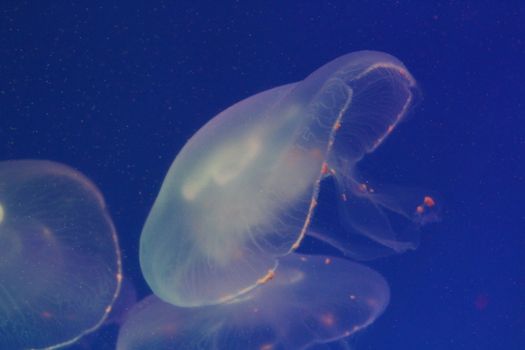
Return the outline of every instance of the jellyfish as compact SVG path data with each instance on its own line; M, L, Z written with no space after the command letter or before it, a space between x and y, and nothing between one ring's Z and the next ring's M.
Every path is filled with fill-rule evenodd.
M140 240L140 265L147 283L160 299L177 306L198 306L222 303L233 299L262 284L278 270L279 259L295 251L308 234L352 255L354 236L363 237L388 251L401 252L417 246L417 236L409 234L410 230L395 231L386 212L417 222L415 216L426 214L416 212L417 201L406 204L404 200L380 192L359 179L356 169L357 163L381 144L409 111L417 96L416 82L402 63L392 56L380 52L362 51L342 56L321 67L302 81L277 87L252 96L223 111L204 126L186 143L171 165L144 226ZM318 200L321 182L327 178L334 179L337 185L340 211L346 218L347 233L335 233L310 230Z
M67 166L48 161L26 160L0 161L0 349L24 349L57 348L73 343L82 336L98 328L107 316L118 293L122 277L120 254L115 230L102 196L96 187L83 175Z
M383 311L388 303L388 286L380 274L350 259L364 260L417 248L418 240L417 230L436 216L437 202L432 196L416 191L407 191L373 183L359 174L358 164L366 155L375 151L410 111L418 97L416 82L402 63L392 56L381 52L362 51L342 56L316 70L302 81L275 87L242 100L213 118L190 139L176 157L167 174L143 228L140 240L140 263L143 274L154 294L138 304L130 313L120 331L118 349L322 349L329 342L338 341L370 325ZM329 246L339 257L304 251L306 241ZM334 220L340 223L336 230L330 225Z
M380 274L365 266L345 259L317 255L310 256L294 253L281 258L278 271L270 283L261 288L256 288L233 301L199 307L178 307L165 302L153 295L144 299L132 309L119 333L117 350L150 350L201 349L256 350L309 349L324 343L337 341L354 333L372 323L388 304L389 296L389 286Z

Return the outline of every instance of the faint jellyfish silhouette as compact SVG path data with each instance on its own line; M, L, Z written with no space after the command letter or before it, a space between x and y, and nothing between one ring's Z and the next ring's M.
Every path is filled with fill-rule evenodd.
M416 247L417 237L393 230L386 212L416 220L417 208L422 198L408 204L404 200L380 193L357 179L355 166L364 155L375 150L409 111L417 92L415 81L401 62L386 53L363 51L343 56L318 69L301 82L281 86L250 97L232 106L211 120L192 137L177 156L167 174L157 198L144 226L140 243L140 263L145 278L155 294L164 301L180 306L199 306L227 302L264 283L275 273L279 259L297 249L309 229L317 203L321 180L330 177L335 179L339 193L339 205L343 213L351 218L346 226L349 234L315 232L315 238L331 243L352 257L354 236L364 237L385 250L399 252Z
M144 299L131 310L125 323L120 331L117 346L117 350L221 349L236 350L256 349L261 350L294 349L307 349L319 343L335 341L354 333L372 323L389 303L389 287L381 275L365 266L338 258L291 254L280 259L279 268L273 280L265 285L254 289L235 300L222 304L190 308L173 306L153 296Z
M83 335L96 329L109 313L120 288L121 274L120 254L115 230L102 196L96 187L80 173L66 166L48 161L24 160L0 162L0 349L56 348L73 343Z

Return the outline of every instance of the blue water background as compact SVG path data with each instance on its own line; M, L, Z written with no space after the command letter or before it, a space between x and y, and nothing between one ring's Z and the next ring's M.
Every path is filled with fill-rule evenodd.
M140 230L170 163L189 137L214 115L235 102L254 93L300 79L319 66L340 55L365 48L391 53L403 61L418 81L424 98L410 119L401 125L369 160L369 174L385 182L435 189L443 200L442 222L427 227L423 232L418 251L370 262L391 284L391 303L384 315L369 328L349 341L355 349L525 349L525 1L246 1L242 2L198 1L159 2L107 1L4 1L0 4L0 159L38 158L60 161L81 170L102 189L118 230L123 250L125 274L141 297L149 293L140 273L137 256ZM75 348L113 349L115 328L105 330Z

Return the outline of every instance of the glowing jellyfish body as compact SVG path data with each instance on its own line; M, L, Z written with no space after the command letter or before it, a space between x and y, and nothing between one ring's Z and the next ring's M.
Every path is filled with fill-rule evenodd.
M81 336L97 328L109 312L119 289L121 277L120 255L114 227L106 209L102 196L93 184L81 174L63 165L45 161L0 161L0 349L54 348L72 343Z
M225 349L232 350L254 350L306 349L319 343L334 341L350 335L373 322L386 306L389 298L389 289L385 280L376 272L362 265L336 258L291 254L281 259L278 271L270 283L249 292L238 300L222 304L191 308L181 308L166 303L154 296L148 297L133 308L120 331L117 350Z
M267 281L276 269L279 259L297 248L309 228L317 200L321 179L333 174L339 186L342 207L347 206L346 197L360 197L364 203L347 202L366 210L367 214L382 205L396 212L396 207L361 186L354 177L354 166L365 154L374 150L387 136L408 111L414 97L415 81L400 61L384 53L364 51L342 56L317 70L301 82L281 86L250 97L234 105L218 115L195 134L178 154L169 171L143 229L140 245L140 261L143 274L155 294L166 302L181 306L194 306L214 304L230 300ZM355 233L395 251L402 251L415 246L413 241L402 241L384 221L369 223L353 221ZM344 251L350 242L345 236L321 235L316 233L318 238L335 245Z

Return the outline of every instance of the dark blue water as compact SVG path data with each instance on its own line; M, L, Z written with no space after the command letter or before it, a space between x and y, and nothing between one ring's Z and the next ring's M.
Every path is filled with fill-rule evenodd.
M365 49L385 51L401 59L419 82L423 98L417 109L370 158L367 167L376 178L392 183L423 187L436 191L443 202L442 221L425 228L417 251L370 262L391 283L391 303L385 313L369 328L348 341L356 349L525 349L525 118L525 3L518 1L442 1L368 2L348 1L236 3L202 2L156 2L151 4L94 0L88 3L4 1L0 5L0 159L34 158L55 160L77 168L93 180L103 192L116 225L123 250L125 275L134 285L140 297L150 294L138 268L138 244L141 228L170 163L189 137L214 115L245 96L279 85L303 79L305 75L332 59L349 52ZM114 327L92 336L76 348L113 349L115 340Z

